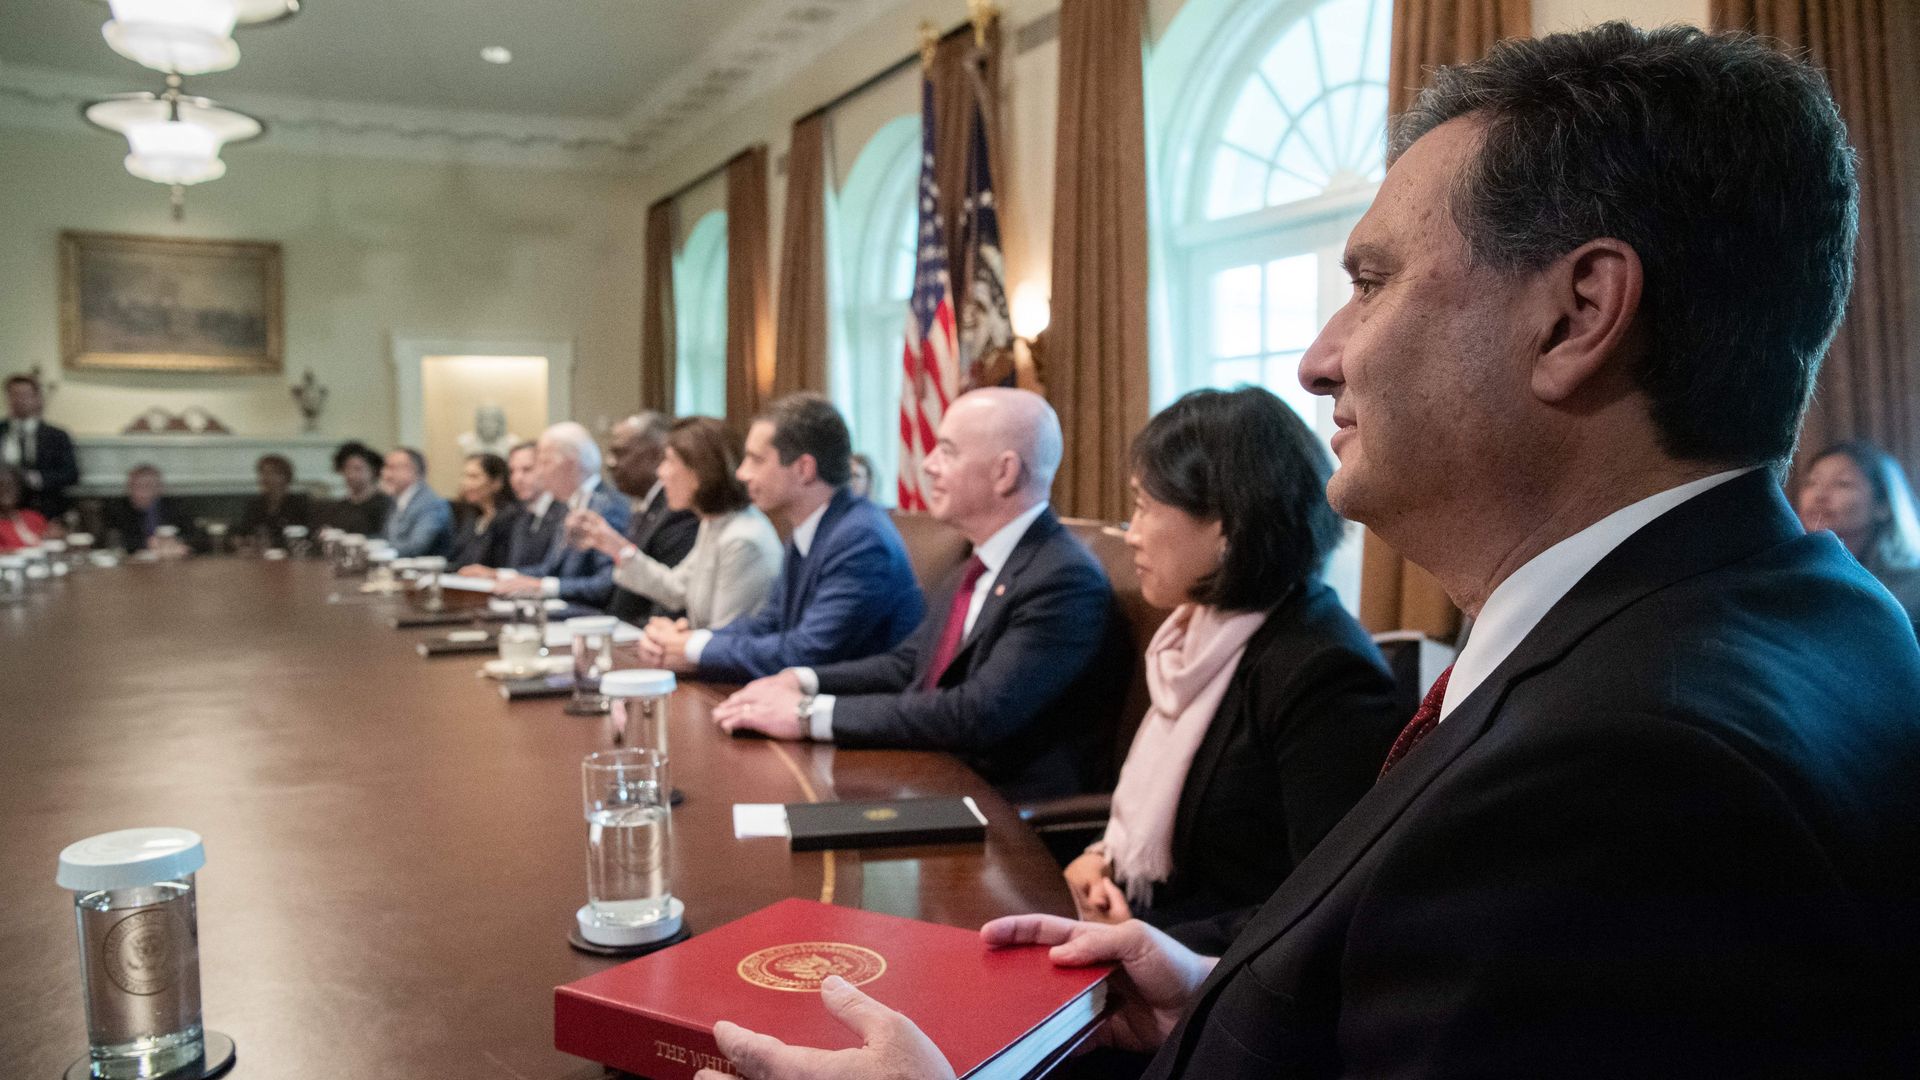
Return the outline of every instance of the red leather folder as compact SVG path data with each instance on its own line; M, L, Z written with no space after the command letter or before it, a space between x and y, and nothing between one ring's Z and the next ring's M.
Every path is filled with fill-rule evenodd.
M560 1050L655 1080L687 1080L703 1067L736 1071L720 1053L711 1031L722 1018L794 1044L837 1049L859 1046L861 1041L828 1013L816 987L829 974L838 974L919 1024L962 1077L1023 1078L1058 1060L1063 1049L1083 1038L1102 1015L1107 968L1059 968L1041 945L989 950L974 931L790 898L651 955L555 988L555 1045Z

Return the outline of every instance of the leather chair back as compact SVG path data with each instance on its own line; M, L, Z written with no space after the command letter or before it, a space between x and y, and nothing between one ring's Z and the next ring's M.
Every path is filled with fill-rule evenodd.
M1116 778L1149 703L1143 662L1147 646L1169 612L1152 606L1142 596L1131 553L1125 542L1124 531L1111 523L1090 519L1066 518L1062 522L1097 558L1107 573L1124 623L1131 660L1129 681L1114 728L1112 771Z
M964 537L951 527L927 514L894 509L889 511L891 519L901 536L916 578L930 607L936 602L934 591L944 577L969 556L971 546Z

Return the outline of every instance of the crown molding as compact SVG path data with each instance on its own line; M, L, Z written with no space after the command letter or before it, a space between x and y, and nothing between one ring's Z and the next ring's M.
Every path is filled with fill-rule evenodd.
M267 122L270 137L258 146L317 155L536 166L552 169L636 171L635 146L617 122L314 100L267 94L247 94L218 98L225 105L247 112ZM0 127L30 128L95 137L78 115L84 102L141 87L137 78L123 82L0 61ZM198 92L191 80L185 89Z

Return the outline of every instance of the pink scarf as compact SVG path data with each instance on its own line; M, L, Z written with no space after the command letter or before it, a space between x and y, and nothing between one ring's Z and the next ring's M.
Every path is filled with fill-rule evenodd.
M1267 618L1267 612L1224 612L1212 607L1188 603L1177 607L1155 634L1146 653L1146 679L1152 703L1136 734L1112 798L1105 843L1115 879L1124 883L1130 905L1141 907L1150 904L1153 884L1166 880L1174 868L1171 846L1179 797L1196 754L1250 639Z

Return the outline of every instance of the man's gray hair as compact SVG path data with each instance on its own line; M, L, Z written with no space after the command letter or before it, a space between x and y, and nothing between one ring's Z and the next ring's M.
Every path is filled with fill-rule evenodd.
M617 426L630 428L649 445L658 446L664 445L670 433L673 422L671 417L653 410L642 410L623 419Z
M590 432L581 424L570 420L551 425L542 435L542 440L551 440L554 445L579 464L583 477L598 474L602 464L602 452Z

